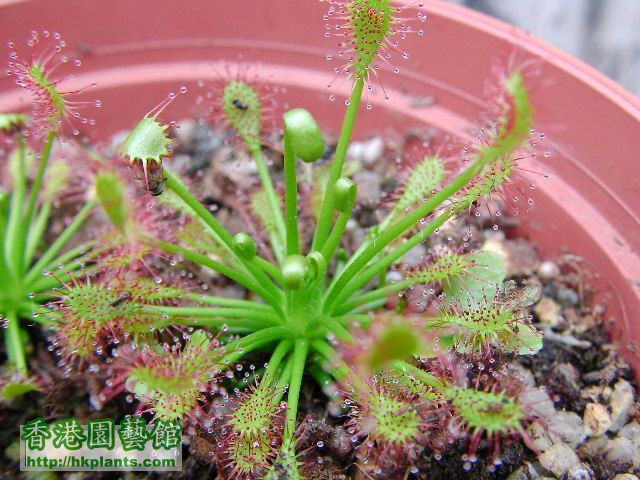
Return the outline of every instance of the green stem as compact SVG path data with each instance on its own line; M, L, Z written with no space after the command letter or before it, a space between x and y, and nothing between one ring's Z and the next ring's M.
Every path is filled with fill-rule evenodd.
M268 382L272 383L278 378L276 374L278 369L280 366L284 358L288 353L292 346L292 342L289 340L282 340L273 352L264 373L263 378Z
M11 285L16 284L12 274L9 270L3 258L1 258L4 254L0 254L0 289L6 291Z
M275 299L279 299L281 304L283 300L283 295L282 291L278 288L269 276L264 272L262 268L255 263L251 261L245 264L245 265L249 271L263 288Z
M265 272L273 279L281 285L284 285L284 280L281 271L277 267L267 260L259 256L255 256L252 260L254 264Z
M311 345L313 349L317 351L320 355L324 357L331 366L338 362L340 366L331 370L331 374L334 378L339 379L343 378L349 373L350 369L349 367L334 349L324 340L313 340Z
M298 200L296 170L296 158L290 143L287 131L285 128L284 139L284 148L285 152L284 157L285 183L285 211L287 255L300 254L300 247L298 225Z
M69 262L88 253L91 253L86 258L87 260L107 251L107 248L95 249L95 241L88 241L69 250L53 260L47 265L45 266L45 270L52 270L60 266L64 266Z
M341 340L349 342L355 341L352 335L337 319L333 319L329 318L329 319L325 320L324 324L328 329L328 330Z
M279 263L283 261L285 257L284 253L286 248L282 240L281 241L277 230L271 228L268 232L269 240L271 244L275 260Z
M403 361L395 360L393 363L393 367L398 371L410 376L428 386L441 389L446 387L446 383L434 375L424 371L415 366Z
M286 233L285 224L282 213L282 208L274 187L268 168L267 162L262 150L262 144L256 138L245 137L245 142L250 152L256 163L258 169L258 173L261 179L273 217L276 226L276 230L281 241L284 242L286 238ZM278 245L271 243L275 254L277 251Z
M47 250L33 267L29 271L25 278L25 285L29 284L42 274L47 265L52 261L77 232L91 213L97 204L97 199L95 198L88 201L77 215L71 224L67 226L65 230L60 234L56 240Z
M398 239L408 230L418 223L425 217L431 214L436 208L469 183L479 173L486 163L493 159L484 151L482 156L467 169L459 175L448 185L424 203L396 222L387 229L381 232L361 254L353 258L350 263L333 283L326 295L325 304L325 311L329 311L339 294L342 298L346 298L343 294L346 285L373 259L390 244Z
M221 363L231 363L236 361L244 356L248 353L258 348L275 340L280 340L288 338L289 330L284 327L270 327L250 334L242 338L225 345L224 348L228 353L221 358Z
M27 236L27 238L24 259L24 264L29 265L42 238L46 229L51 211L52 205L50 201L46 201L42 206L35 219L32 225L31 221L26 225L30 226Z
M352 314L336 318L344 325L342 326L351 327L355 320L360 326L367 327L371 324L371 318L367 315L356 313L357 314Z
M302 379L304 374L306 361L309 348L309 342L304 339L299 339L295 341L293 357L293 364L289 386L287 405L287 414L286 435L292 435L296 428L299 399L302 385Z
M205 223L212 231L216 240L227 248L235 258L241 262L248 271L252 274L265 290L269 291L272 298L279 298L279 292L271 280L257 267L237 256L233 249L233 237L223 225L193 196L179 179L171 172L166 169L165 174L166 180L165 185L176 193Z
M26 190L26 147L22 135L18 140L18 161L17 172L13 182L9 217L7 227L7 235L5 239L4 249L7 262L13 273L15 278L19 278L23 275L24 245L24 202Z
M353 298L336 308L333 313L335 315L343 315L354 310L360 306L377 300L386 299L392 294L405 289L417 283L414 279L408 279L376 289L370 291Z
M328 264L330 262L341 241L355 204L355 198L354 201L350 203L346 211L340 213L332 231L325 243L322 249L322 254Z
M180 179L171 171L164 169L165 179L165 186L175 192L212 231L215 235L215 239L224 246L237 258L232 247L233 241L233 237L228 231L203 204L198 201L184 185Z
M45 172L50 158L52 147L56 137L56 131L51 131L44 145L38 170L32 186L28 207L24 222L25 228L29 228L32 219L35 212L38 199L41 190Z
M316 362L308 367L309 372L314 379L322 389L325 394L329 396L330 400L334 400L339 398L339 394L336 390L330 391L329 388L335 383L333 377L328 373L320 366Z
M273 311L267 312L241 308L229 307L216 307L212 308L202 307L182 307L146 306L143 311L151 311L172 317L213 318L219 317L229 319L248 319L258 321L262 328L280 324L281 320Z
M172 317L170 321L157 321L153 324L155 329L160 329L176 325L194 327L204 327L213 329L217 331L221 331L224 329L225 334L245 335L251 334L267 328L272 325L266 323L254 320L242 318L203 318L205 319L190 317L192 318Z
M435 230L439 228L449 219L460 211L468 207L466 203L457 207L448 209L442 214L437 217L430 224L400 246L378 260L346 285L344 289L338 294L334 304L338 305L365 285L377 275L383 272L392 264L403 256L410 250L420 243L427 239Z
M282 302L280 298L274 296L258 282L243 274L221 263L206 256L174 244L145 237L144 241L165 251L170 254L181 255L186 259L212 269L231 279L265 299L281 316L284 316L281 306Z
M279 403L287 390L287 386L291 378L293 363L293 357L289 356L286 361L284 367L281 371L279 376L278 376L276 393L273 399L274 402ZM285 439L287 438L285 433ZM293 436L291 434L291 439Z
M18 315L15 311L8 312L5 320L7 324L5 332L5 341L8 360L15 365L17 369L23 376L27 376L28 370L22 335L22 331L20 327Z
M29 293L34 293L42 294L49 291L53 288L58 287L62 284L67 283L75 279L86 277L99 270L101 266L97 265L93 265L80 271L76 270L75 271L68 268L64 268L52 275L44 275L40 278L35 280L28 285L28 289ZM53 293L53 296L58 296L57 294ZM75 265L71 264L72 268Z
M248 300L214 296L199 294L187 294L187 298L196 302L226 307L235 307L252 309L254 310L272 312L272 308L268 305Z
M346 111L342 126L341 132L334 157L329 177L326 186L318 222L314 236L311 250L320 250L324 247L324 243L330 231L334 208L334 194L335 184L342 174L342 171L360 106L365 80L361 78L355 82L349 101L349 105Z

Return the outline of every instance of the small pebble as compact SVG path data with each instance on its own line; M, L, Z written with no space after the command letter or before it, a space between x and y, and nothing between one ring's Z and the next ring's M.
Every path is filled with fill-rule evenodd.
M635 475L627 473L623 474L619 474L615 476L613 480L638 480L638 477Z
M370 165L380 160L384 152L384 142L382 138L377 136L363 142L352 142L349 147L348 154L349 158L353 160L358 160L368 165Z
M518 363L512 363L508 365L508 368L510 375L520 380L523 385L530 387L535 387L536 384L534 376L530 369L527 368Z
M558 443L563 442L575 449L584 441L588 433L582 420L579 415L574 412L561 411L557 413L549 419L549 433L554 443Z
M626 425L619 431L619 436L630 439L635 447L640 449L640 424L634 421Z
M506 479L508 480L539 480L540 476L534 466L530 462L526 462Z
M610 415L606 406L596 403L588 403L585 408L584 417L584 423L588 431L591 436L596 436L604 434L612 425L612 420Z
M546 429L538 422L532 422L528 427L526 431L527 435L530 437L537 449L541 452L548 450L553 444Z
M545 341L556 342L570 347L574 347L580 349L588 349L592 347L592 343L586 340L581 340L569 334L559 334L555 332L548 326L541 328L544 336Z
M590 402L601 403L607 401L610 397L612 390L610 387L606 387L598 385L596 386L591 386L583 388L580 392L580 398L586 402Z
M557 327L562 321L561 306L549 297L543 297L534 308L534 312L538 320L542 323L544 323L552 327Z
M580 373L571 363L563 362L554 366L552 370L555 382L555 378L563 384L563 390L570 398L574 398L580 396Z
M381 185L381 181L380 177L377 173L369 171L360 171L353 177L353 181L358 185L358 201L360 204L371 205L376 205L379 203L382 196Z
M526 391L521 395L520 400L523 405L528 405L532 414L542 419L546 419L552 417L556 412L553 401L550 398L546 392L540 389L531 389Z
M529 275L534 271L539 260L536 252L533 246L528 242L521 239L509 240L505 239L503 232L492 233L486 235L487 237L482 247L482 250L489 251L500 254L504 257L507 274L507 277Z
M538 266L537 273L540 279L547 281L552 280L556 278L561 274L560 269L557 264L551 261L544 261Z
M605 456L606 460L610 465L611 468L616 470L617 473L622 473L632 467L634 463L634 450L633 443L627 438L621 437L617 437L609 443Z
M574 290L570 288L566 287L559 287L557 293L557 298L560 304L564 306L577 306L580 302L580 298L578 293Z
M620 373L620 369L615 365L610 364L601 369L585 373L582 378L585 383L599 383L603 385L612 383L618 377Z
M567 472L566 476L567 480L592 480L594 477L593 473L589 467L582 463L578 463L580 464L573 465Z
M559 443L554 445L544 453L540 455L538 459L544 468L552 472L555 476L559 478L563 475L568 472L570 468L579 463L579 460L574 450L570 447L561 443Z
M605 434L600 436L596 436L591 438L581 445L579 449L580 456L583 458L587 457L589 458L593 458L603 453L607 448L609 444L610 440Z
M396 271L391 271L388 273L386 278L388 283L396 283L403 280L404 278L402 274L400 272Z
M610 430L615 432L620 430L628 421L634 402L634 390L632 385L626 380L619 380L616 384L610 397L609 402L611 409L611 422Z

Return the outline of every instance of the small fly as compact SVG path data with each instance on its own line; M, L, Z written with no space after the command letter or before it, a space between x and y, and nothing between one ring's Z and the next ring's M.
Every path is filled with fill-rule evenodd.
M115 301L110 304L111 307L116 308L120 307L122 305L126 302L130 300L131 300L132 296L130 292L123 292Z
M164 190L164 182L162 181L155 181L149 180L149 184L148 191L152 196L158 196L162 194Z
M246 110L249 108L247 104L238 99L234 99L232 103L237 109L245 111Z
M150 195L154 196L158 196L162 194L164 189L164 185L165 179L164 174L162 168L154 164L153 168L149 168L148 173L146 180L146 189Z

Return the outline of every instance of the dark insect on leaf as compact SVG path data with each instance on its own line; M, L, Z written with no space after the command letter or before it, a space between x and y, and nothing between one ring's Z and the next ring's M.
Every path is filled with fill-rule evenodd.
M131 300L132 296L130 292L125 292L120 295L118 299L111 303L111 307L117 308L118 307L122 305L126 302L130 300Z
M249 108L247 104L238 99L236 99L232 102L234 106L240 110L246 110Z
M164 189L164 182L154 182L150 181L149 184L148 192L153 196L158 196L162 194Z

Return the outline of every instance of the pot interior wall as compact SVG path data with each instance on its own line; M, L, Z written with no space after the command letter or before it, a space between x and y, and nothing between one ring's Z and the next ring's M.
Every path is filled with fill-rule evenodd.
M399 75L384 67L381 77L391 100L385 102L377 85L369 99L375 107L361 114L355 137L389 131L402 132L413 126L432 126L461 138L468 138L474 122L486 108L483 98L484 80L489 77L492 58L502 56L507 64L524 65L535 74L533 94L537 132L543 132L539 150L552 152L550 156L539 155L523 167L551 176L547 181L534 174L528 180L536 185L534 210L522 216L521 233L535 240L544 255L555 255L565 248L585 258L585 266L599 276L595 285L609 292L613 331L636 366L636 341L640 340L640 326L634 320L640 313L640 194L636 183L640 175L640 163L632 161L640 149L640 108L638 100L592 69L511 27L461 8L431 0L424 7L431 18L424 25L416 20L415 28L425 28L424 36L412 34L399 47L412 55L407 61L394 54L392 64L401 68ZM175 120L196 113L192 106L199 89L196 81L211 77L218 61L262 62L262 73L272 84L286 87L286 103L310 109L330 133L338 132L346 90L334 87L338 97L334 103L328 100L333 65L324 58L331 52L336 59L338 37L324 38L326 3L294 0L225 2L206 0L194 0L180 4L160 0L0 1L0 41L20 41L33 28L61 31L71 51L77 51L83 63L79 76L70 82L79 87L97 80L99 86L87 94L101 99L103 107L96 112L96 134L101 139L130 126L168 93L184 84L190 86L190 95L181 96L166 112ZM26 97L7 78L0 79L0 112L28 106ZM416 108L416 101L429 96L435 102L431 106ZM407 9L403 16L416 15Z

